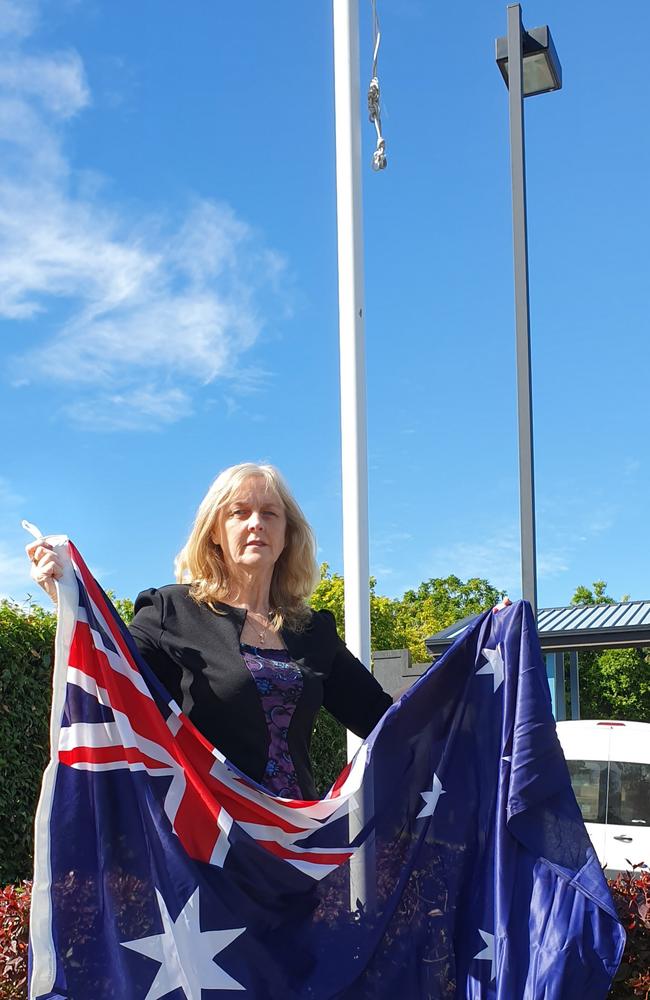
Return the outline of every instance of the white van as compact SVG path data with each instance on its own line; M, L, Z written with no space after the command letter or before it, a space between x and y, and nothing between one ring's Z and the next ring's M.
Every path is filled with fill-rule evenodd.
M629 869L631 864L642 863L650 867L650 724L634 722L599 721L571 721L557 723L558 737L568 764L573 788L589 834L599 859L608 874Z

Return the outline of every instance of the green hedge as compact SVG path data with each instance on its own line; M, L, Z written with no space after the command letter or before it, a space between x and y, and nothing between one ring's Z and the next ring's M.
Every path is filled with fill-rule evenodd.
M316 787L320 796L325 795L347 762L346 729L322 708L317 717L310 750L310 754Z
M4 600L0 605L0 816L4 819L0 825L0 885L30 877L32 869L33 821L42 774L49 756L49 714L55 616L36 606L22 607Z

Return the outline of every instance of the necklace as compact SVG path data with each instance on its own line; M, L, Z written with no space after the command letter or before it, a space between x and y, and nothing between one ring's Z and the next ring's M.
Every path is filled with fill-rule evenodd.
M246 624L250 630L254 632L259 641L263 644L266 638L267 632L271 626L269 619L268 614L264 615L249 610L247 613ZM257 629L254 623L257 622ZM261 626L261 631L258 630ZM253 620L251 623L251 617Z

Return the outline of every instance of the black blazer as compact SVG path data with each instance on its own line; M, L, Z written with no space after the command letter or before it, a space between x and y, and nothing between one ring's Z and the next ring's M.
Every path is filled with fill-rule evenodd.
M255 683L244 663L240 648L240 637L247 611L224 604L216 604L219 614L204 604L199 605L189 596L188 585L173 585L141 592L135 602L135 615L129 628L140 652L176 702L204 736L242 771L260 783L268 758L269 734ZM362 738L367 736L393 701L364 666L355 658L338 636L333 615L328 611L313 612L307 628L299 633L284 628L281 635L289 653L302 672L303 689L288 730L288 743L301 790L306 800L317 797L308 753L315 716L321 705L350 730Z

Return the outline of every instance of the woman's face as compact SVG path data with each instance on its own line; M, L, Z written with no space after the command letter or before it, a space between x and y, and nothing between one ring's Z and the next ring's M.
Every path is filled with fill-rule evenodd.
M252 476L246 479L230 501L223 509L219 527L212 539L221 546L227 568L235 576L239 570L255 571L272 570L285 545L286 529L286 516L283 503L277 492L269 486L264 478Z

